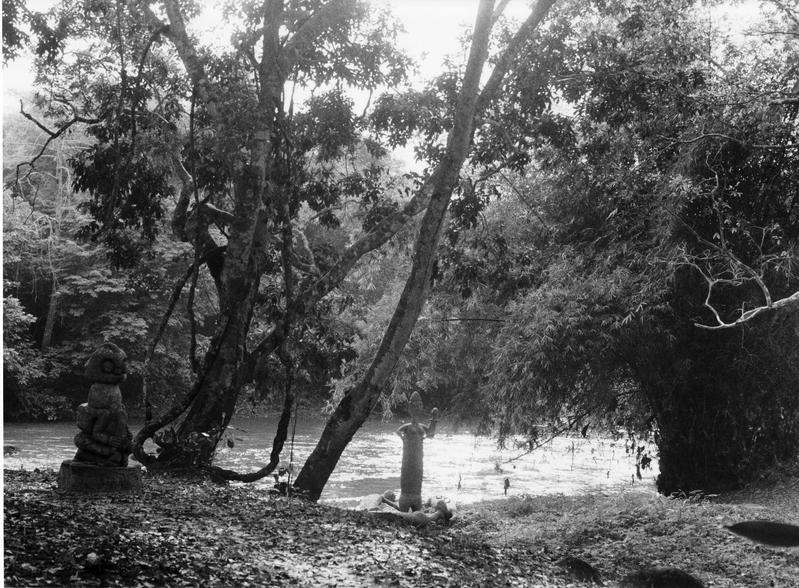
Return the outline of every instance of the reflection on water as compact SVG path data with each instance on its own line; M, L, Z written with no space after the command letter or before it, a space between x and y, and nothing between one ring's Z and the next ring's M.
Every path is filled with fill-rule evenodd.
M575 494L616 489L632 484L651 489L658 463L653 461L653 469L642 472L643 480L635 480L634 458L626 453L624 440L564 437L557 438L546 446L511 462L522 450L499 450L493 439L475 437L466 432L450 433L446 426L440 426L437 436L424 442L425 453L423 491L426 496L449 496L462 503L503 497L505 477L511 482L507 495L530 494ZM321 500L345 506L356 505L359 497L392 489L398 492L402 445L401 440L395 433L397 423L369 422L358 432L346 450L326 487ZM6 423L4 427L4 444L15 446L19 452L3 458L4 467L13 469L58 468L62 460L73 458L75 450L72 439L77 430L73 423L46 423L28 424ZM227 434L234 442L233 449L221 442L216 465L243 472L256 470L268 462L277 419L236 419ZM293 446L293 459L297 472L314 447L324 423L316 421L298 421ZM290 436L284 448L282 459L289 460L292 445ZM257 482L267 488L273 483L271 477ZM130 428L135 432L140 423L133 423ZM148 441L147 449L153 452L154 446Z

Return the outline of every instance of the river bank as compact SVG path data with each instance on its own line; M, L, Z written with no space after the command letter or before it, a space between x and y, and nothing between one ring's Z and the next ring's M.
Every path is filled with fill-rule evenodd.
M610 586L625 574L644 566L676 566L691 572L712 587L798 586L799 552L757 546L725 531L721 525L752 519L771 519L799 523L799 476L785 475L764 481L761 487L705 501L668 499L634 489L577 496L519 496L462 507L452 525L417 529L362 513L268 495L261 487L225 487L160 476L145 476L144 492L135 496L71 497L57 494L55 471L4 471L5 582L7 586L73 585L78 586L527 586L555 587L577 585L554 563L563 556L573 555L593 564Z

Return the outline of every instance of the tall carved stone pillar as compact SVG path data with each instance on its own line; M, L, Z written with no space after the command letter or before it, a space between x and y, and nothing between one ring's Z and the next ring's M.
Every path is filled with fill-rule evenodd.
M423 443L425 436L435 433L435 422L437 422L437 409L433 411L432 427L421 425L418 421L422 414L423 410L422 400L418 392L414 392L411 397L410 402L411 423L404 424L396 431L403 441L403 448L400 485L399 509L403 512L410 510L417 511L422 509L422 496L421 491L423 475Z

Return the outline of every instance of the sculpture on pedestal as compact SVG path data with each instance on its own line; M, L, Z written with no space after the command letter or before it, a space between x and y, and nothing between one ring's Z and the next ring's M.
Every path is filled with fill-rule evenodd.
M77 424L79 431L73 440L78 449L74 459L63 462L59 474L58 486L60 490L72 492L114 492L138 490L141 486L141 468L137 466L127 467L132 447L132 435L127 425L127 414L125 410L119 385L126 377L126 354L115 344L106 342L96 349L85 365L85 375L91 382L87 402L80 405L77 410Z

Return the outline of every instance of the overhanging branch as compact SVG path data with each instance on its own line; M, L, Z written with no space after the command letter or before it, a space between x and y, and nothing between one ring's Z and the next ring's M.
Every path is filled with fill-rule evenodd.
M694 323L694 326L707 330L719 330L733 328L750 321L764 312L781 309L795 305L799 308L799 291L785 297L769 303L771 304L756 307L742 312L740 316L735 320L730 322L726 322L721 319L718 312L710 303L711 288L709 285L708 294L705 301L705 306L711 310L717 320L717 324L713 325L709 325L702 323Z
M485 110L498 91L513 62L517 56L523 44L543 20L556 0L539 0L534 7L528 17L511 40L497 61L489 78L479 95L476 110L479 113Z

